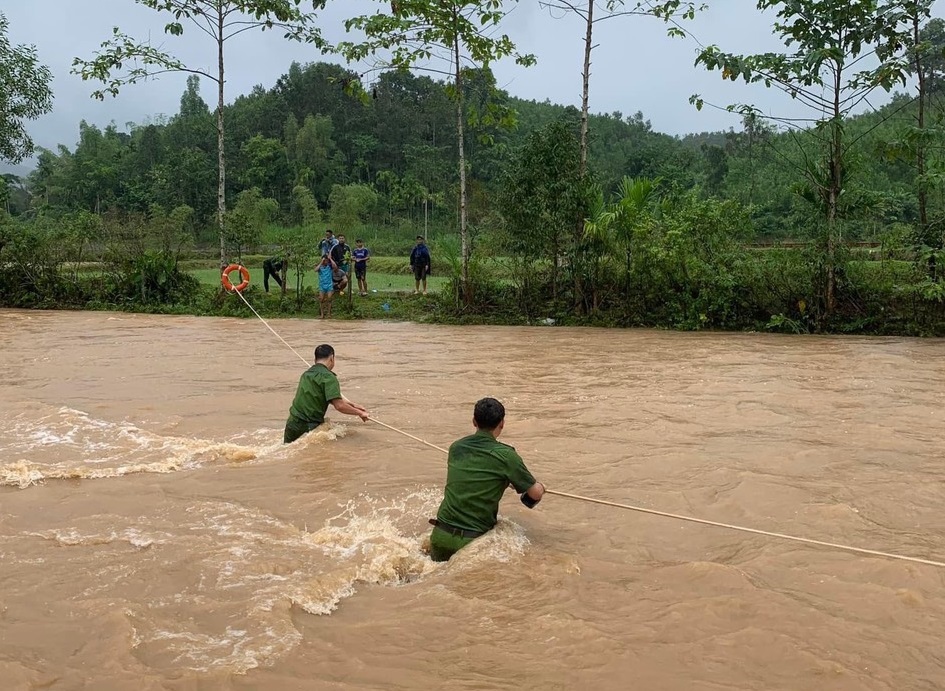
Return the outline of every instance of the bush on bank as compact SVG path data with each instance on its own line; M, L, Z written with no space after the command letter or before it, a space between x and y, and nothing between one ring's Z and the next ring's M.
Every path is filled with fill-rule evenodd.
M477 252L471 266L469 300L461 301L455 251L446 240L433 247L435 272L451 277L446 289L428 297L388 293L336 298L333 317L344 319L392 319L461 324L554 324L685 329L765 330L792 333L824 332L896 335L945 335L945 292L940 284L930 280L920 262L847 255L839 261L836 306L825 322L815 310L822 267L816 249L747 250L737 230L742 221L737 209L721 204L692 205L657 223L642 224L627 240L627 251L576 255L553 271L550 261L517 257L490 259ZM224 316L253 316L242 300L213 286L202 286L189 272L180 244L153 241L154 227L101 227L85 215L56 222L0 223L0 307L57 309L100 309ZM277 291L267 294L254 284L244 295L262 316L317 317L318 297L311 287L284 295ZM409 272L406 258L384 258L371 270L388 273ZM580 286L580 300L562 286Z

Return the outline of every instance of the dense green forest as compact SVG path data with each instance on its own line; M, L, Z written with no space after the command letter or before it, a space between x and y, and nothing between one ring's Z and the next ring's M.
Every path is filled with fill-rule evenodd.
M257 87L224 106L227 221L218 220L218 116L202 97L200 77L190 76L174 117L102 129L81 121L76 144L38 152L34 171L22 178L6 174L0 183L0 265L18 267L0 279L4 305L182 305L195 300L196 282L188 271L201 258L211 267L222 224L227 261L247 261L261 254L285 256L295 273L293 301L281 295L273 310L305 310L305 275L324 227L364 237L376 255L406 257L418 232L429 238L438 274L452 281L440 304L428 306L435 317L520 322L552 317L562 322L683 327L939 333L945 292L939 281L945 202L943 182L943 23L935 18L914 32L925 61L902 61L899 91L882 108L822 114L803 125L765 119L742 107L740 128L675 137L654 131L644 114L589 114L586 175L581 164L581 111L575 107L523 100L498 88L487 66L462 69L460 102L454 84L392 68L365 85L356 73L328 62L293 64L275 84ZM460 103L464 129L466 207L471 247L468 278L460 269L456 102ZM776 68L708 50L699 60L729 78ZM205 291L202 305L210 311L226 299ZM920 94L903 89L922 75Z
M293 64L272 88L258 87L226 107L228 179L228 199L253 188L279 205L272 221L291 224L303 221L292 191L301 186L311 193L321 211L330 212L332 191L336 186L365 185L375 194L364 210L364 224L373 227L406 227L408 240L423 223L425 203L433 226L449 228L456 204L455 151L457 147L453 108L443 83L401 71L381 74L366 103L341 86L357 76L332 63L305 64ZM23 180L9 178L8 209L13 216L110 212L147 213L154 204L168 210L183 205L193 208L198 225L213 235L216 203L216 127L213 113L200 95L199 77L190 77L177 114L163 121L120 128L113 124L103 130L82 121L75 146L40 151L35 171ZM613 190L623 175L661 178L670 189L693 189L719 173L706 169L706 146L654 132L641 113L628 117L615 113L591 117L591 158L595 172L606 187ZM471 215L481 222L495 213L494 201L510 153L522 146L529 134L559 120L577 125L579 113L576 108L519 100L496 88L488 71L467 74L469 121L477 123L488 106L499 105L515 113L514 126L470 124L469 163L472 184ZM726 143L723 156L727 160L733 147ZM738 141L737 134L720 135Z
M341 84L356 76L333 63L296 64L271 88L258 87L226 107L228 176L227 195L231 200L252 189L274 202L273 223L301 224L301 209L292 191L304 186L328 220L334 188L361 184L370 190L359 219L368 229L404 228L408 242L427 217L435 232L452 228L456 209L455 130L451 103L443 83L401 71L382 74L366 102L346 92ZM101 128L80 122L77 144L39 152L35 170L23 180L7 174L2 193L12 217L29 218L87 213L147 213L156 205L166 210L188 205L204 242L213 244L216 201L216 127L213 113L200 95L199 77L190 77L177 114L156 122ZM590 116L590 165L597 181L608 194L616 192L623 177L658 179L661 190L675 194L690 191L703 197L737 201L750 209L752 241L805 240L813 234L808 202L797 193L796 134L746 121L744 129L694 134L679 138L655 132L641 112L628 116L618 112ZM850 240L881 241L897 223L912 224L917 218L913 171L908 163L888 154L886 145L899 139L914 118L913 98L903 94L876 112L849 119L846 126L852 137L860 137L854 172L859 186L858 212L848 218ZM471 212L481 230L501 224L495 204L510 157L536 132L561 121L576 129L580 115L577 108L522 100L496 89L488 73L478 72L469 76L470 121L476 122L478 105L499 104L516 114L513 127L473 125L468 157L472 185Z

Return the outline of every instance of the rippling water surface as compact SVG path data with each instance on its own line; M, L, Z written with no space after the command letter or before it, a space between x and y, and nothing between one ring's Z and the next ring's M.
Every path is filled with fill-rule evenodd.
M258 321L156 316L0 311L0 689L502 689L945 689L945 569L844 553L551 497L529 512L509 493L497 529L444 564L431 564L422 551L446 472L442 454L375 425L332 414L333 424L288 447L281 445L282 426L303 364ZM503 399L509 411L505 436L548 487L707 519L940 560L945 556L945 469L942 462L945 345L942 341L535 328L441 327L410 324L276 320L271 325L303 354L322 341L336 346L343 392L386 422L442 446L469 431L472 402L487 394Z

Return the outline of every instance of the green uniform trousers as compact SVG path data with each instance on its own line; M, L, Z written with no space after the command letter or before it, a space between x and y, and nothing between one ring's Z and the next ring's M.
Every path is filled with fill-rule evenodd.
M309 423L297 420L291 416L287 421L284 432L284 444L291 443L298 439L305 434L315 429L323 423Z
M455 553L477 538L470 538L453 535L435 526L431 534L430 555L432 560L436 562L448 561Z

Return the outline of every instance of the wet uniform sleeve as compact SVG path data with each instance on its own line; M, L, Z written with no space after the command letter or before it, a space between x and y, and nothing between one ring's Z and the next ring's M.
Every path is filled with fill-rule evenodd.
M508 479L518 493L522 493L526 491L536 483L535 479L526 467L522 459L512 447L504 450Z
M325 383L325 400L330 402L336 399L342 398L340 387L340 385L336 377L332 377Z

